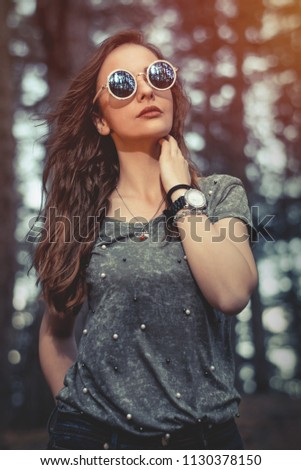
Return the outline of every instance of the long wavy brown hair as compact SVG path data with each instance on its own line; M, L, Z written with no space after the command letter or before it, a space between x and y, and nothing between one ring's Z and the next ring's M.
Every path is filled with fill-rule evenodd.
M49 136L47 146L47 157L43 174L43 192L45 202L39 216L45 223L33 255L33 264L38 274L37 285L41 283L41 295L50 313L64 315L77 313L84 301L87 294L87 287L85 279L85 269L89 261L91 250L109 205L108 198L118 183L119 173L118 155L111 136L100 136L93 123L93 113L101 113L101 109L91 104L96 92L98 72L109 53L119 46L128 43L141 45L149 49L160 59L164 59L159 49L153 45L145 41L142 33L137 31L125 31L110 37L100 44L93 56L74 79L65 95L59 102L56 109L47 117L49 128ZM173 125L170 133L176 139L183 154L189 163L193 186L197 187L197 171L189 158L183 135L184 121L189 108L189 104L179 78L172 88L174 107Z

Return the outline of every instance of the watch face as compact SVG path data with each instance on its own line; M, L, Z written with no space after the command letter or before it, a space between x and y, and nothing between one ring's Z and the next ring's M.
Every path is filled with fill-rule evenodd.
M185 198L188 205L197 208L205 208L206 206L206 199L204 193L196 189L189 189L185 194Z

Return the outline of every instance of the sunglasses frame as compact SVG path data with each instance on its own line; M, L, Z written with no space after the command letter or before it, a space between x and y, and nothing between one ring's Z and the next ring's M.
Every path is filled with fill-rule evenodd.
M174 67L170 62L166 60L162 60L158 59L150 64L147 68L146 72L141 72L135 75L125 69L116 69L111 72L108 76L106 84L101 86L93 99L93 106L100 95L106 88L112 97L113 96L115 99L122 100L126 100L134 96L137 90L138 86L136 77L141 76L145 76L148 84L152 88L159 91L165 91L171 89L174 84L176 80L178 68ZM111 90L109 85L110 85L109 81L113 74L120 71L128 73L134 79L135 85L133 92L129 96L125 97L119 97L114 94ZM155 86L150 82L149 78L150 68L156 64L161 62L168 64L172 69L174 73L174 78L171 84L167 87L163 89Z

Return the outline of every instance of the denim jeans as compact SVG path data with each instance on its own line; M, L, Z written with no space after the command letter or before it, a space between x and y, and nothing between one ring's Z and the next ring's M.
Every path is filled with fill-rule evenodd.
M224 450L229 449L244 449L243 443L234 419L218 424L211 424L207 421L187 426L178 431L164 434L162 436L154 437L138 436L124 432L114 430L79 412L63 412L55 408L49 420L48 428L49 438L47 449L51 450L68 449L121 449L160 450L165 449L172 450L187 449L191 450L214 449Z

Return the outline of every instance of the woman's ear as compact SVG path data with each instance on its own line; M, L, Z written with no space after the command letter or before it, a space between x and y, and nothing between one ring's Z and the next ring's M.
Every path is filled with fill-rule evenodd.
M101 135L105 136L110 134L111 130L106 120L95 113L93 115L93 122L99 133Z

